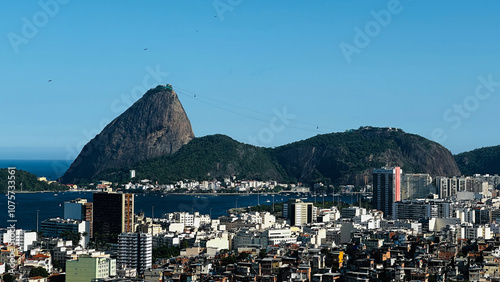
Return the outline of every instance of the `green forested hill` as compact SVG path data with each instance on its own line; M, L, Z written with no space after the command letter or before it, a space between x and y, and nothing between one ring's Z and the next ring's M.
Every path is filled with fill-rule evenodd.
M240 179L254 179L301 182L307 183L321 181L337 184L353 184L362 185L366 179L371 180L372 169L384 166L401 166L404 171L442 176L461 175L452 155L447 149L436 143L417 135L405 133L400 129L365 127L347 132L319 135L311 138L272 149L243 144L223 135L212 135L194 139L184 146L176 153L140 163L120 170L108 170L91 180L128 181L128 169L135 169L139 179L150 179L165 183L186 179L205 180L235 175Z
M287 173L300 181L330 181L335 184L350 184L363 185L365 181L371 182L372 169L386 166L400 166L404 172L421 173L428 173L434 176L442 176L461 175L450 151L437 143L429 140L418 135L406 133L400 129L392 128L362 127L362 128L345 132L320 135L301 141L282 146L273 150L272 154Z
M500 174L500 145L498 146L486 147L477 149L467 152L462 153L455 155L455 159L459 167L463 174L470 175L477 173L484 174Z
M22 185L22 191L47 191L66 190L66 186L61 185L57 183L49 184L46 182L38 181L37 176L28 172L20 170L16 170L15 177L15 181L16 191L21 191L21 183ZM0 192L4 193L7 191L8 181L8 175L9 177L8 169L4 168L0 168Z
M158 181L162 183L167 183L179 180L186 179L211 180L211 179L234 175L241 179L272 179L280 181L286 180L286 174L279 165L272 158L267 149L245 144L238 142L227 136L223 135L212 135L194 139L184 146L174 154L165 156L152 160L143 162L128 168L116 171L112 170L105 171L94 180L103 179L114 181L127 181L129 169L135 169L137 173L137 178L142 179L146 178Z

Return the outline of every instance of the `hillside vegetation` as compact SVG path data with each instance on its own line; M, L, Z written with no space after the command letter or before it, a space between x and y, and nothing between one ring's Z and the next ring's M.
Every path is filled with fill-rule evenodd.
M15 182L16 192L21 191L21 183L22 185L22 191L54 191L67 190L66 186L61 185L57 183L48 184L47 182L39 181L37 180L37 176L28 172L20 170L16 170L15 177ZM6 193L8 185L8 176L10 175L7 168L0 168L0 192Z
M163 183L170 183L180 180L186 179L209 180L235 175L240 179L248 179L263 180L272 179L280 181L286 180L286 174L279 165L272 158L267 149L241 143L236 141L225 135L212 135L194 139L174 154L165 156L152 160L143 162L137 165L117 171L109 170L98 176L96 179L105 179L113 181L127 181L129 174L129 169L135 169L137 173L136 176L139 179L149 179Z
M436 143L419 136L406 133L398 129L366 127L342 133L334 133L316 136L311 138L272 149L258 147L238 142L225 135L212 135L194 139L173 154L147 161L119 170L107 170L92 180L103 179L120 182L129 181L129 169L135 169L138 179L149 179L163 183L171 183L175 181L186 179L208 180L236 175L239 179L271 180L309 183L321 181L328 184L350 184L363 185L365 180L371 182L372 169L387 166L401 166L405 172L426 173L443 176L461 175L452 155L447 149Z
M467 175L471 175L476 173L483 174L500 174L500 144L499 146L487 147L477 149L467 152L462 153L455 156L456 161L458 166L462 172Z

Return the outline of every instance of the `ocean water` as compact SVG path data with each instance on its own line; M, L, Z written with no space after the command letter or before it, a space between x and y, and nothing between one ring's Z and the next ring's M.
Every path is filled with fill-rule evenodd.
M146 216L151 216L154 211L154 217L161 217L163 213L179 211L199 212L203 214L208 214L215 218L227 214L227 210L231 208L253 206L260 204L272 205L273 198L270 194L266 196L257 194L247 195L242 194L236 195L180 195L168 194L163 196L152 194L135 194L135 213L143 211ZM36 225L37 209L39 212L39 221L49 218L63 216L63 202L78 198L83 198L92 201L92 192L61 192L56 194L52 193L20 193L16 194L15 220L17 220L16 227L31 230L36 230ZM7 209L7 199L3 194L0 198L0 227L5 227L9 226L7 220L9 220ZM274 198L275 203L282 202L293 196L286 196L276 195ZM350 202L351 196L344 196L341 201ZM325 197L325 201L331 201L331 196ZM313 196L304 201L314 201ZM322 197L317 197L318 202L322 201Z
M50 180L56 180L64 174L71 164L71 163L65 160L0 160L0 168L15 167L20 170L27 171L40 177L46 177Z
M168 194L163 196L155 194L135 194L135 212L144 212L146 216L151 216L154 211L154 217L161 217L163 213L179 211L198 212L211 215L213 219L226 214L229 208L253 206L260 204L272 205L273 199L272 195L243 194L233 195L180 195ZM79 198L83 198L93 202L92 192L69 192L45 193L16 193L15 218L9 218L7 197L0 194L0 227L6 227L10 225L9 219L17 220L15 227L30 230L35 230L37 225L37 210L40 222L45 219L55 217L63 217L63 202ZM0 168L13 167L30 172L40 177L44 176L52 180L60 178L71 164L64 160L0 160ZM283 202L295 196L288 196L276 195L274 199L275 203ZM349 196L342 196L341 201L349 203L356 200ZM316 197L317 202L322 202L323 197ZM331 196L325 197L325 201L332 201ZM314 196L304 201L315 201Z

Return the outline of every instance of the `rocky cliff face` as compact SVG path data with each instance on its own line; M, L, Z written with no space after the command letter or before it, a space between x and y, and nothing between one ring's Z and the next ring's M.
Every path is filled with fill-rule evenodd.
M460 175L460 172L451 153L443 146L419 136L405 133L401 129L365 127L350 132L321 135L302 141L276 148L273 153L278 162L290 177L294 178L298 181L308 182L329 179L334 184L349 184L362 185L371 182L373 169L385 166L401 166L404 172L427 173L433 176L445 176Z
M150 90L140 99L122 114L105 127L102 132L88 143L61 179L63 183L72 183L90 179L105 170L125 168L143 161L174 153L194 138L190 122L175 92L169 86L159 86Z

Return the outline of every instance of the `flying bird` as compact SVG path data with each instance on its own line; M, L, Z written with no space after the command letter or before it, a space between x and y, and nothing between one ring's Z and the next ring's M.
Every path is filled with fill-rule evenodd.
M143 49L146 50L148 50L148 48Z
M48 80L48 82L52 82L52 80Z

